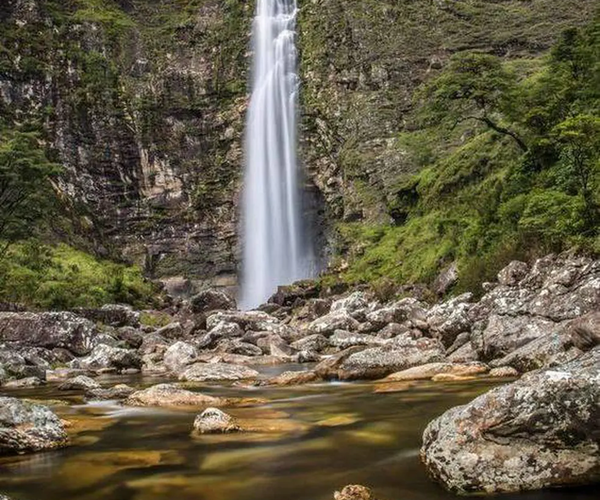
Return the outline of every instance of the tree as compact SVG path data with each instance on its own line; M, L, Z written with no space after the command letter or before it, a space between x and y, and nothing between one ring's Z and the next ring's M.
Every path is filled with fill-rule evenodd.
M31 236L37 224L47 216L51 202L55 197L55 193L52 180L60 171L60 167L48 160L38 132L24 131L2 130L0 134L0 259L4 254L11 243L22 238Z
M499 119L503 106L509 101L516 84L516 78L504 68L500 59L491 55L473 52L462 52L454 55L441 75L425 86L418 95L424 102L421 111L430 121L451 120L455 126L463 121L473 120L481 123L498 133L511 137L522 151L527 152L528 147L517 132L501 125Z
M558 142L562 158L567 168L567 174L573 176L578 186L578 190L585 202L585 216L589 226L595 228L595 223L598 218L598 209L594 194L597 176L600 169L600 118L594 115L580 114L566 120L556 126L554 132Z

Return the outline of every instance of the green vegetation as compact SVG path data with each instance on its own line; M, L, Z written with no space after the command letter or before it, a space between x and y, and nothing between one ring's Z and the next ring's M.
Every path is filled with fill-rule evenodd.
M83 252L74 249L66 245L50 246L41 244L39 240L29 240L14 245L9 249L7 258L0 260L0 302L16 302L43 309L66 309L76 307L96 307L108 303L126 303L141 307L151 304L155 290L151 283L145 280L140 269L97 259Z
M396 223L390 227L356 223L339 225L339 252L349 254L349 266L342 276L349 282L370 282L387 277L399 282L431 282L443 267L458 260L460 273L459 290L474 289L483 281L492 279L500 268L513 258L527 259L549 252L575 248L592 254L600 251L600 24L598 20L584 28L567 30L549 54L539 59L503 60L493 55L476 52L460 52L454 55L441 73L421 87L417 93L412 132L402 132L399 141L406 153L420 169L419 174L400 176L387 211Z

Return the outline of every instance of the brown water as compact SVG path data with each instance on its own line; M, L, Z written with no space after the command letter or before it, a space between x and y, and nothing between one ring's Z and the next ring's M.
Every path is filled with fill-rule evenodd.
M70 406L55 400L51 406L64 418L71 419L74 446L55 452L0 459L0 491L22 500L331 500L333 491L349 483L359 483L371 486L381 498L389 500L436 500L456 498L429 480L418 458L422 432L429 421L450 407L467 402L491 387L490 381L465 384L422 384L401 392L376 394L374 384L328 384L291 388L272 388L257 390L216 386L203 388L203 392L232 396L266 398L268 402L260 406L227 410L238 417L285 423L280 433L194 437L190 433L196 412L126 408L110 402L83 405L76 395L57 391L53 386L10 393L27 398L69 400ZM507 499L530 500L590 500L598 498L596 490L585 489L502 496ZM127 380L147 385L157 380Z

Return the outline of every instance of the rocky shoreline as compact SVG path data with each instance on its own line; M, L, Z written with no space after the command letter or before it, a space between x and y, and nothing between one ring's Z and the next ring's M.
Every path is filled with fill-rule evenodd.
M218 381L244 386L287 386L334 380L374 380L377 392L397 391L424 379L440 383L488 377L503 378L510 382L442 415L428 426L423 436L422 459L431 477L455 493L491 493L595 483L600 477L600 262L589 258L551 255L533 263L513 262L499 273L497 282L485 284L485 294L478 301L469 293L433 305L411 296L384 302L369 290L322 290L312 281L281 288L259 311L237 311L235 301L219 290L206 290L188 300L177 300L166 311L136 311L120 305L66 312L0 311L0 383L7 388L27 388L55 382L60 390L82 392L88 400L122 400L128 406L198 407L199 413L193 427L195 433L256 431L256 422L237 421L225 412L227 407L257 404L256 398L237 399L201 394L193 386ZM0 455L29 453L67 446L68 422L63 422L46 407L4 396L0 405ZM138 373L162 375L173 382L142 388L124 385L102 386L98 375ZM257 366L304 363L306 370L293 369L276 376L260 375ZM358 487L352 487L335 498L366 498Z

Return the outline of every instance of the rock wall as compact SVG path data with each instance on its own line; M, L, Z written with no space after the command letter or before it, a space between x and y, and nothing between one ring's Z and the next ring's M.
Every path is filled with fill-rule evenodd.
M181 276L222 285L235 285L238 252L238 205L243 157L243 131L249 63L248 47L254 3L241 0L5 0L0 7L1 38L0 65L0 111L15 124L34 117L48 133L49 146L65 169L59 188L70 205L69 216L77 233L94 242L95 249L142 263L151 276L161 278ZM592 15L594 0L418 0L315 0L300 2L300 42L303 87L302 102L303 128L302 156L308 172L307 190L311 195L310 211L314 212L326 235L337 220L389 221L386 205L398 178L415 170L397 142L398 133L407 128L414 88L443 66L445 60L456 50L475 49L512 57L538 55L552 45L561 29L587 21Z

